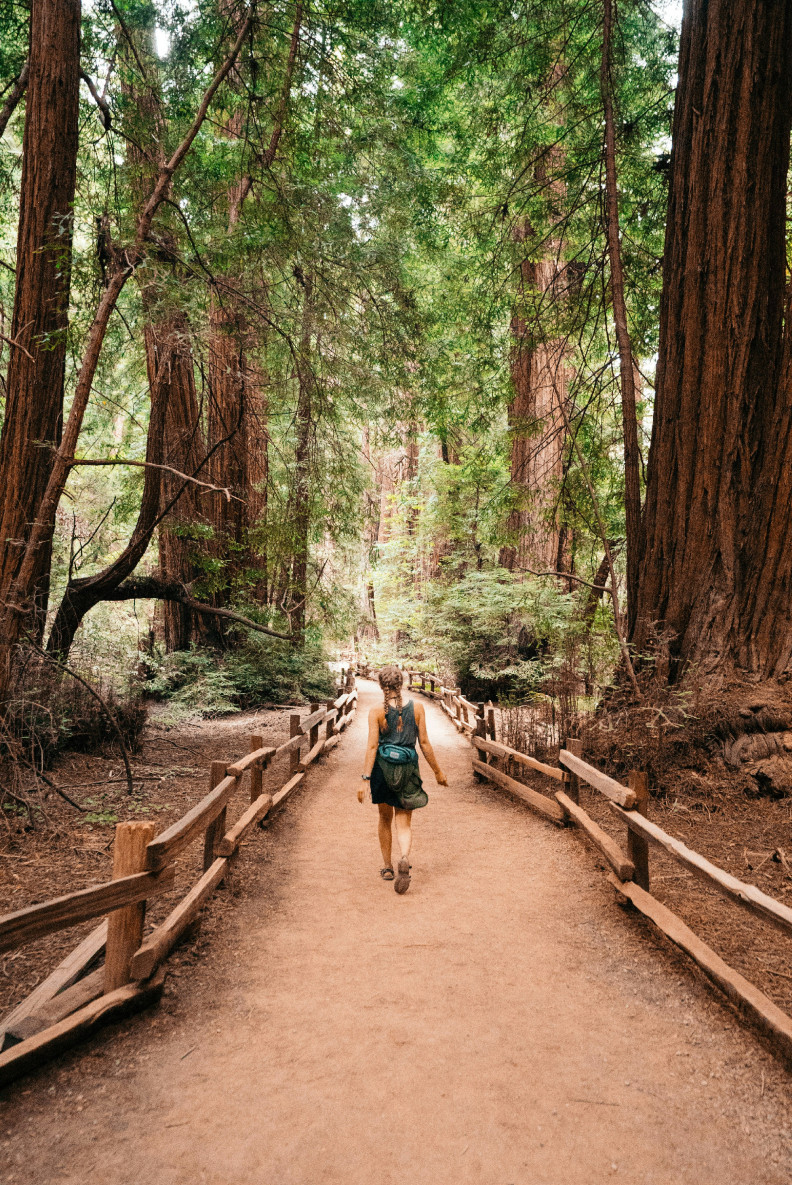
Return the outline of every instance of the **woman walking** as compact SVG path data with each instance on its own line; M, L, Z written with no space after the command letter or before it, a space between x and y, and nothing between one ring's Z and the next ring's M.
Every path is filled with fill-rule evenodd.
M397 893L404 894L409 886L412 811L426 805L428 798L423 788L418 767L416 740L420 743L421 751L432 769L438 785L448 785L447 780L437 761L427 734L424 705L412 701L402 704L403 672L396 666L387 666L380 671L379 680L384 699L383 705L370 709L368 742L362 778L370 783L371 801L379 807L378 835L384 864L380 874L384 880L393 881L395 875L391 859L393 823L395 827L400 856L394 887ZM365 787L358 790L358 800L362 803L365 797Z

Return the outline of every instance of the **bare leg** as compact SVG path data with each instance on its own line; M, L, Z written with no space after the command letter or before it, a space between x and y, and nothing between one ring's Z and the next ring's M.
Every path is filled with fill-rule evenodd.
M395 808L395 829L400 852L402 858L407 859L410 853L412 837L411 827L412 815L412 811Z
M384 867L391 867L392 835L392 824L394 809L389 805L380 803L378 807L379 812L378 833Z

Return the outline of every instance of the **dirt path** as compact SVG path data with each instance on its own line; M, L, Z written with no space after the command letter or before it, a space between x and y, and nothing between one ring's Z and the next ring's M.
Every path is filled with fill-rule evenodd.
M402 899L380 880L374 809L355 800L372 684L361 683L361 712L337 749L307 776L304 789L241 857L258 870L178 989L178 1010L161 1009L99 1036L89 1048L10 1091L0 1116L0 1180L41 1185L196 1185L594 1185L611 1179L658 1185L775 1185L792 1180L790 1078L672 952L616 906L594 858L572 835L555 830L471 778L469 749L437 709L429 706L430 727L451 786L436 789L429 774L430 807L415 818L414 885Z

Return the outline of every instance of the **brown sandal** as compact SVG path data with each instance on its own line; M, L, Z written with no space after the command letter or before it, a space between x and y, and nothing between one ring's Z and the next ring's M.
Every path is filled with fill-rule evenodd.
M392 866L385 866L380 871L380 875L384 881L394 881L394 870Z
M410 872L411 866L407 858L403 858L399 861L398 870L399 874L395 881L394 888L397 893L404 894L408 889L411 881Z

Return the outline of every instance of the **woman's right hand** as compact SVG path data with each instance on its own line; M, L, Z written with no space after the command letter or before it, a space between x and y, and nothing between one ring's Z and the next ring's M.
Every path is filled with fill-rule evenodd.
M435 774L437 784L443 786L448 786L448 781L446 776L442 770L438 770Z

